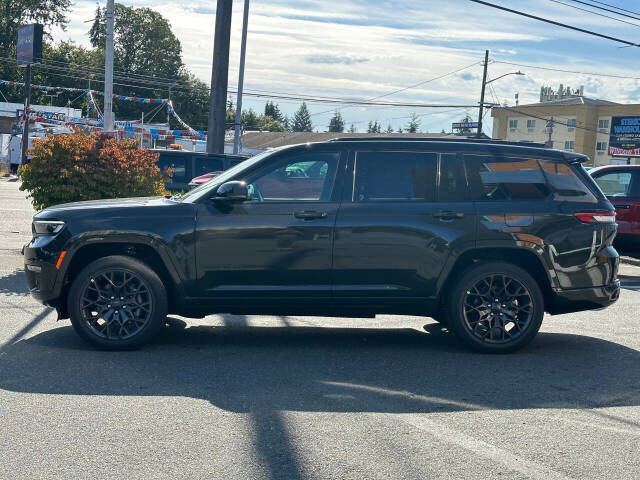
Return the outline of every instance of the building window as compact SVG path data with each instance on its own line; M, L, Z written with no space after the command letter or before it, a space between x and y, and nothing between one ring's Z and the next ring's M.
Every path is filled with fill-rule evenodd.
M534 129L535 127L536 120L527 120L527 128L530 129Z
M598 129L609 129L609 120L607 119L600 119L598 122Z
M564 150L573 151L574 149L574 143L576 143L572 140L568 141L565 141L565 143Z
M570 127L575 128L577 123L575 118L571 118L567 120L567 127Z
M517 129L518 124L518 120L516 119L510 119L509 122L509 129L513 130Z
M606 151L607 149L607 142L597 142L596 146L596 150L599 152Z

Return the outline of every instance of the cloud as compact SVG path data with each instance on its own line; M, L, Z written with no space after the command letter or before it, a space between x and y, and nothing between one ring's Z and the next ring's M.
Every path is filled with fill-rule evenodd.
M337 55L327 54L314 54L306 57L306 61L310 63L319 64L341 64L350 65L354 64L363 63L369 61L370 59L362 57L353 57Z

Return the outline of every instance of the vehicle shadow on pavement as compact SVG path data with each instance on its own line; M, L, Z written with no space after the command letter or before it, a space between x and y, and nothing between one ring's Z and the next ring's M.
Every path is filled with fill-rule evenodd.
M301 327L187 326L183 321L174 320L165 328L155 344L141 350L128 352L107 352L94 350L81 341L69 326L58 327L6 346L0 359L0 388L21 392L82 395L170 395L206 399L218 407L235 412L248 412L256 409L274 411L284 410L342 412L437 412L476 409L587 408L640 405L640 352L609 341L574 334L540 333L531 345L519 353L508 355L482 355L464 350L452 336L437 324L429 324L426 331L392 328L386 329Z
M18 295L25 296L29 295L29 290L26 283L24 270L18 270L5 276L0 277L0 294L9 295Z
M508 355L485 355L468 352L438 323L427 324L424 331L394 328L251 327L243 316L224 316L224 326L190 326L178 319L170 319L154 345L132 352L107 352L94 350L81 341L70 326L61 326L5 346L0 353L0 388L14 392L79 395L182 396L208 400L212 405L230 411L250 414L255 448L271 478L299 479L305 477L283 411L412 413L541 408L593 408L640 405L640 352L609 341L573 334L540 333L531 345L519 353Z

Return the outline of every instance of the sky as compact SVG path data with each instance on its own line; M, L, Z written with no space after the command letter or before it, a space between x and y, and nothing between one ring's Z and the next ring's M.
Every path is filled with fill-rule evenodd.
M515 105L514 94L519 93L520 105L538 101L541 86L584 86L586 96L624 103L640 103L640 50L636 47L621 48L621 44L501 11L465 0L361 0L339 1L307 0L251 0L244 85L246 89L292 94L363 100L379 96L459 70L453 74L386 97L379 101L468 105L478 105L480 94L484 51L490 49L489 80L520 69L525 76L509 75L492 83L485 101ZM168 19L183 48L183 61L189 70L206 83L210 84L216 0L123 0L124 5L153 8ZM490 0L500 5L634 42L640 43L640 18L616 17L633 25L578 10L572 7L589 8L571 0L529 0ZM420 115L421 131L437 132L451 129L451 124L468 114L477 118L476 108L447 109L340 106L340 111L347 125L354 124L358 131L366 131L367 123L374 120L397 129L406 125L412 112ZM106 0L75 0L66 31L53 30L54 40L71 40L88 46L88 31L97 3L105 6ZM228 88L235 90L238 79L243 0L234 0ZM325 131L336 106L307 102L315 129ZM609 4L640 13L638 0L602 0ZM245 97L242 106L263 112L265 99ZM283 112L291 116L301 103L296 101L276 101ZM584 74L556 72L533 67L576 71ZM491 133L491 121L489 113L485 118L487 130ZM639 79L610 78L601 75L615 75ZM501 62L522 64L530 66L511 65ZM605 15L615 15L591 8Z

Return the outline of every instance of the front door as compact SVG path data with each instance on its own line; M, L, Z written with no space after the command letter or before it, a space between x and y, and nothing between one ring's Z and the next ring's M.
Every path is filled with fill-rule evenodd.
M352 303L356 299L364 303L404 304L409 299L423 300L435 295L437 281L451 252L465 247L466 242L473 247L475 228L475 214L473 203L465 200L466 182L460 158L455 154L407 151L362 151L354 153L349 165L355 177L349 182L345 182L345 197L338 216L334 249L334 297L336 302ZM439 199L437 193L439 182L443 193ZM442 157L442 169L438 167Z
M222 204L209 200L200 204L198 211L196 248L199 290L202 297L242 302L275 302L287 298L289 303L315 301L323 297L330 297L331 251L334 227L338 205L336 187L341 154L337 148L329 149L325 146L283 152L268 160L266 164L236 180L247 181L250 200L233 204Z

